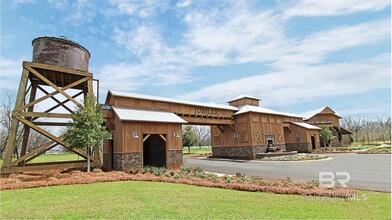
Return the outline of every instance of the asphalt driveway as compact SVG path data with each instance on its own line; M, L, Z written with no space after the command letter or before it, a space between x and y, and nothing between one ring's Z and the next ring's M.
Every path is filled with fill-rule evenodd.
M347 185L355 188L385 191L391 192L391 154L365 154L343 153L338 154L327 154L334 159L329 160L298 162L275 162L253 161L219 159L197 158L184 158L184 164L188 166L196 167L201 167L207 171L228 174L234 174L241 171L247 175L280 178L284 178L288 177L299 180L318 180L319 172L347 172L352 176Z

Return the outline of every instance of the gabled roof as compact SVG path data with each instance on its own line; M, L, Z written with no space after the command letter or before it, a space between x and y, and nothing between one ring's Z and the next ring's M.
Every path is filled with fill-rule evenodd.
M342 134L353 134L353 132L345 128L341 127L340 126L340 130Z
M260 101L260 99L256 97L247 95L243 95L239 96L229 101L230 102L232 102L240 99L247 98L256 100Z
M117 91L108 90L108 94L115 96L126 97L130 98L134 98L147 100L158 101L173 103L177 103L189 105L207 107L224 109L229 110L237 111L238 109L237 107L217 104L210 103L212 104L197 102L180 100L162 97L145 95L132 93Z
M170 112L156 111L147 110L133 109L116 107L112 107L115 113L119 118L120 120L129 121L139 121L156 122L175 123L179 123L183 124L187 122L175 114Z
M302 118L302 116L297 115L288 113L280 112L272 110L267 108L256 106L249 105L245 105L240 107L239 111L234 114L235 115L241 114L249 112L263 113L268 114L281 115L285 116Z
M318 114L323 112L326 108L327 109L331 110L334 115L340 118L341 118L337 113L330 108L328 107L323 107L321 108L320 108L313 110L303 113L299 114L305 119L303 120L307 120Z
M318 127L304 122L289 122L291 123L298 126L308 129L316 130L320 130L322 129Z

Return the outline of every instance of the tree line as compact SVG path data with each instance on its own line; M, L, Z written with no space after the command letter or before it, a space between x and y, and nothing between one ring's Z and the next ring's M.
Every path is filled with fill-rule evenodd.
M375 120L371 120L361 117L357 117L350 116L342 118L340 122L341 127L345 128L353 132L353 141L358 142L382 142L391 141L391 116L385 117L380 116Z

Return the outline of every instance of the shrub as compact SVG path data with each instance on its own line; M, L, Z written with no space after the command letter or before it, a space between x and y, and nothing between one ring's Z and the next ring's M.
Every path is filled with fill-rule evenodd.
M153 172L155 176L160 176L165 173L166 169L164 168L158 168L154 167Z
M171 177L173 176L169 173L165 173L164 176L167 177Z
M196 173L197 172L203 172L203 169L200 167L195 167L192 169L193 171L194 172Z
M152 167L148 166L146 168L145 166L142 170L142 174L150 173L152 169Z
M134 175L139 173L140 171L140 169L138 168L131 168L130 171L131 174L135 174Z
M245 173L240 172L236 172L236 177L242 178L245 177Z
M227 183L232 183L233 181L233 176L229 175L225 175L224 178L224 182Z
M245 182L245 178L243 177L237 177L237 183L241 183Z
M215 183L219 182L220 180L216 174L210 173L208 175L208 180L209 180Z
M256 176L252 176L250 179L250 182L253 183L258 183L264 180L262 179L264 178Z
M283 186L286 187L291 187L295 185L294 183L290 177L285 177L287 178L283 180Z
M205 179L205 172L203 171L199 171L195 173L195 176L202 179Z
M173 178L178 179L182 177L180 174L180 173L178 173L173 176L175 177Z

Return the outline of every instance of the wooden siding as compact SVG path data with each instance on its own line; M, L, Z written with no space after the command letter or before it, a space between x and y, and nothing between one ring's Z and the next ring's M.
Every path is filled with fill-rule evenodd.
M338 127L340 126L339 121L339 117L337 116L333 113L320 113L307 120L304 121L307 123L312 124L321 128L325 126L330 127L334 127L334 126Z
M177 103L166 102L162 101L146 100L136 98L120 97L109 95L105 103L117 107L124 107L142 109L164 111L173 112L179 116L188 117L192 117L195 119L190 123L199 124L233 124L232 116L235 112L235 110L199 106Z
M285 142L284 134L283 123L284 116L268 114L254 113L249 114L253 119L252 123L250 123L251 127L251 146L263 145L267 145L267 138L273 138L275 144L283 145ZM260 118L261 123L257 122L257 118Z
M211 126L211 142L213 147L241 146L258 146L267 144L267 138L274 138L274 144L279 144L284 145L285 143L283 116L269 114L255 113L245 113L234 117L235 122L235 126Z
M243 99L239 99L234 101L229 102L229 105L234 106L241 106L246 105L259 106L259 100L248 98L241 98Z
M294 125L295 124L290 124L290 126L285 128L284 130L284 134L286 143L311 143L311 136L314 135L315 137L316 144L320 142L319 135L319 130L314 129L307 129L300 126Z

